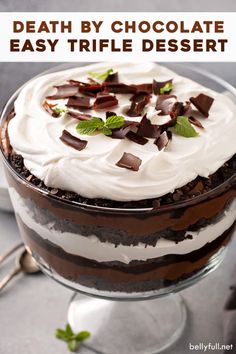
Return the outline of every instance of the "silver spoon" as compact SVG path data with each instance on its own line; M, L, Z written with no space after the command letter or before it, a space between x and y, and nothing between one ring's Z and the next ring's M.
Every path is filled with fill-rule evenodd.
M4 279L0 281L0 291L7 285L10 280L21 272L25 273L30 274L36 273L40 271L40 269L36 262L34 260L30 253L25 249L20 255L16 262L16 267L13 271L3 278Z
M2 255L0 255L0 264L4 262L7 258L20 248L24 246L24 244L22 243L20 243L18 244L4 254Z

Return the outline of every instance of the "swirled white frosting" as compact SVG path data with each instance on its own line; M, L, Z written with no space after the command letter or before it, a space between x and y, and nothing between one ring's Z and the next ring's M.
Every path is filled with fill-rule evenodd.
M15 151L23 156L25 165L33 174L45 182L46 186L72 191L89 198L105 198L121 201L139 200L149 198L159 197L180 187L194 179L199 175L207 177L215 171L236 153L236 107L230 99L177 74L162 66L151 63L134 64L128 63L115 64L101 63L84 67L80 67L41 76L34 79L27 83L20 93L15 103L15 118L10 121L9 128L10 141ZM86 81L88 71L102 72L111 67L118 72L120 81L128 84L149 83L155 78L159 81L163 81L173 78L174 89L172 93L177 95L179 101L187 101L189 97L204 93L215 99L207 119L202 118L204 130L197 128L200 136L192 138L187 138L175 135L167 147L163 151L158 150L152 138L144 147L126 139L120 140L107 137L101 134L94 136L79 136L76 131L78 121L66 115L56 119L51 117L42 106L43 99L54 92L52 86L63 84L70 79ZM60 139L63 129L67 129L72 134L88 141L87 147L83 151L78 151L64 144ZM124 152L132 153L143 160L139 170L135 172L116 166L116 162L120 159ZM152 100L145 110L149 119L155 124L162 123L168 118L158 116L155 108L156 96L153 94ZM119 106L111 110L129 119L125 113L130 104L130 95L116 95L119 101ZM95 116L105 117L105 111L88 111ZM132 119L138 121L142 117L137 117Z

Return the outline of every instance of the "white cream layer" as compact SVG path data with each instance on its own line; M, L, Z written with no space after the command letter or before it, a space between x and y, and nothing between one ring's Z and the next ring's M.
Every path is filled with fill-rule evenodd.
M118 261L128 264L133 260L145 260L172 254L186 254L195 250L199 249L208 243L213 241L218 237L233 224L236 218L236 198L232 203L228 210L224 212L221 219L216 223L208 226L196 232L187 231L186 234L192 235L193 239L187 239L177 244L172 241L164 239L158 240L155 246L146 246L142 242L135 246L118 245L116 248L114 244L108 242L102 243L97 237L93 235L86 237L76 234L68 232L60 232L54 229L54 223L52 222L42 226L33 219L32 211L26 207L23 200L12 187L10 193L15 210L22 220L29 228L33 230L44 239L49 241L62 248L65 252L101 262Z
M207 177L214 172L236 153L236 107L230 99L177 74L162 66L151 63L134 64L128 63L115 64L107 63L101 63L50 74L33 79L24 87L15 103L16 117L9 123L9 134L11 143L16 152L23 156L25 165L35 176L44 181L47 186L72 191L89 198L104 198L123 201L137 200L158 197L176 189L195 179L198 175ZM126 139L120 140L107 137L101 134L94 136L79 136L89 141L87 147L82 151L78 151L66 145L59 139L64 128L79 137L75 128L78 121L67 116L56 119L51 117L41 106L45 96L54 93L52 86L63 84L69 79L86 81L88 71L102 72L111 67L119 73L120 81L128 84L151 83L154 77L158 82L173 78L174 89L173 94L177 95L179 101L184 102L193 96L203 93L210 95L215 99L208 119L201 118L204 130L196 128L200 133L198 137L188 138L174 135L172 141L165 150L159 152L152 139L145 146L139 145ZM142 159L141 169L137 172L116 166L116 162L120 159L124 152L132 153ZM162 123L168 117L159 117L155 108L156 96L153 94L153 98L146 110L148 116L154 124ZM125 113L130 104L129 95L117 95L119 102L119 106L111 110L126 117ZM105 112L91 111L92 115L105 117ZM138 121L140 116L132 119Z

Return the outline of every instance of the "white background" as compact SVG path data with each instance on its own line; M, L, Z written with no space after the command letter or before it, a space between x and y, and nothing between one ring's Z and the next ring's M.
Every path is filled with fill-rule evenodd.
M84 12L77 13L63 12L49 12L45 13L41 12L34 13L28 12L21 13L11 12L0 13L0 21L1 25L0 36L0 61L5 62L35 62L43 61L47 62L78 61L125 61L129 60L142 61L207 61L216 62L229 61L233 62L236 61L236 42L234 26L235 18L236 13L218 12L211 12L207 13L199 12L161 12L157 13L142 12L132 13L118 12L114 13ZM111 31L111 23L116 20L127 21L135 20L137 23L146 20L152 22L159 20L164 22L173 21L185 21L186 28L191 28L194 22L208 20L217 21L224 21L224 33L172 33L164 32L159 34L152 31L148 33L122 33L116 34ZM148 52L142 52L141 42L144 37L153 40L166 38L166 40L173 38L180 40L184 38L211 39L217 40L224 38L228 39L225 52L184 52L180 51L176 52L156 52L155 50ZM71 53L67 41L68 38L79 39L95 39L104 38L108 39L115 38L118 48L123 38L132 39L133 43L133 51L128 53L116 52L111 53L110 48L104 50L104 52L80 52L77 50ZM29 33L13 33L13 20L20 20L24 22L28 20L36 21L36 29L42 20L48 21L52 20L65 21L73 21L73 33ZM21 39L20 48L26 39L30 38L34 47L36 39L59 39L55 52L51 52L49 46L47 52L32 52L28 51L24 52L10 52L10 38ZM104 21L98 34L94 30L89 33L81 33L80 22L85 20L92 21Z

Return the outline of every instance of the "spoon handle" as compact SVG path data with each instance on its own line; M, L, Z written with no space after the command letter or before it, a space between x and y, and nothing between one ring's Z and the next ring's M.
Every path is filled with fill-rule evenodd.
M3 278L0 282L0 291L9 283L12 278L21 272L21 268L19 267L16 268L10 273Z
M24 244L22 243L20 243L18 244L4 254L0 256L0 264L4 262L5 260L6 259L16 251L20 248L23 247Z

